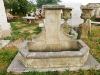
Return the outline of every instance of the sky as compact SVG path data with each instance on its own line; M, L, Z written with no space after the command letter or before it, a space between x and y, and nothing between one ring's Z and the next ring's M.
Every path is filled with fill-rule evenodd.
M86 5L88 3L100 3L100 0L61 0L63 4L64 3L80 3L84 5Z
M70 3L68 2L73 3L80 3L84 5L86 5L88 3L100 3L100 0L61 0L62 5L63 4L66 3ZM36 0L30 0L28 1L33 1L34 2Z
M100 3L100 0L60 0L62 1L58 4L65 5L66 7L70 7L73 8L72 13L71 11L72 15L72 18L68 20L68 23L73 26L76 26L77 24L77 26L82 23L83 23L83 19L80 18L82 12L80 8L81 5L85 5L89 3ZM34 2L36 0L29 0Z
M81 4L84 5L88 4L89 3L100 3L100 0L61 0L61 3L59 3L68 7L72 7L73 8L72 13L72 17L69 21L70 26L71 25L75 25L75 26L80 24L83 23L83 19L80 18L82 10L81 12L80 8Z

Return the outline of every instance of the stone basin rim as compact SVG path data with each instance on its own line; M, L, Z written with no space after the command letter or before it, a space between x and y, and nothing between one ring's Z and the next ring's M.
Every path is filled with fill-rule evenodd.
M39 58L37 59L46 58L53 58L66 57L75 57L73 56L77 57L81 57L85 55L87 52L88 54L90 49L82 40L78 40L78 41L82 46L82 48L78 51L67 51L53 52L29 52L28 49L24 49L19 51L19 53L23 56L27 58Z

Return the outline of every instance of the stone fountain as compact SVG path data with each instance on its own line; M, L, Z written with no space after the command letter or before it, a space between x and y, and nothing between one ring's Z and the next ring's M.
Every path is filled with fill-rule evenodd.
M25 47L20 50L19 51L17 55L7 70L8 72L12 71L13 72L21 72L38 71L63 71L67 69L70 70L78 70L82 68L87 61L87 60L89 56L89 47L81 40L76 40L72 38L70 38L70 34L66 35L63 31L63 27L61 21L62 18L66 21L70 18L71 18L71 8L66 8L65 6L61 5L44 5L43 8L45 12L45 14L44 27L42 31L37 37L32 39L32 41L29 41L25 42ZM64 25L67 24L67 23L68 22L64 22Z

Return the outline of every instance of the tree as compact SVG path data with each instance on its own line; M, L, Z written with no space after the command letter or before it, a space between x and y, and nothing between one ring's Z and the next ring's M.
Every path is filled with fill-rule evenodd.
M26 0L17 0L13 3L12 8L12 10L14 14L26 14L28 11L27 6L28 8L28 1Z
M10 9L12 6L12 4L17 0L3 0L4 2L4 4L6 9Z
M28 7L27 8L29 12L36 11L36 4L33 4L33 2L28 2Z
M41 5L52 4L59 4L57 3L61 1L59 0L36 0L37 6L37 7L41 8L43 6Z
M24 15L29 12L31 11L35 11L35 4L26 0L4 0L4 2L6 9L11 9L13 14L17 14L18 15L19 14Z

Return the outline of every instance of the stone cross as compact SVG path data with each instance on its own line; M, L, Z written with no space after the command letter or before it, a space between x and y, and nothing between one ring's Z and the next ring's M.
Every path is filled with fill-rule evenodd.
M0 38L3 37L11 35L10 34L10 25L7 21L7 17L5 11L4 4L3 0L0 0Z

